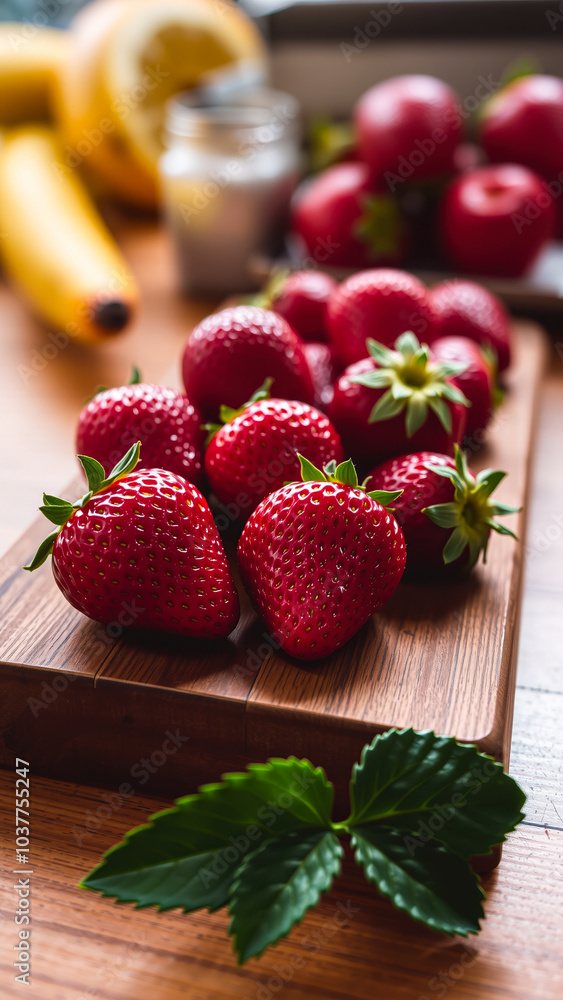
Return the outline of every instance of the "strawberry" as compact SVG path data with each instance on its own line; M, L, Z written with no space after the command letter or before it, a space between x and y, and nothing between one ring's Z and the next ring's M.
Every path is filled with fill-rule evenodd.
M465 411L468 401L450 379L462 371L463 363L434 361L427 345L421 346L413 333L407 332L397 339L394 350L372 340L367 341L368 357L348 367L335 385L334 396L328 410L328 416L340 434L345 452L350 454L363 471L388 458L417 449L430 449L452 454L454 443L462 441L465 425Z
M373 175L386 181L392 191L399 182L439 176L451 171L456 147L463 137L463 119L457 95L442 81L431 76L414 74L391 78L370 88L355 105L354 118L359 158L369 165Z
M329 405L333 395L333 385L336 379L342 371L342 367L336 358L333 347L328 344L315 342L306 342L304 348L314 388L314 405L324 411Z
M470 406L467 411L466 437L475 436L479 444L482 439L481 435L489 423L493 412L494 370L493 364L487 360L481 349L475 342L463 337L450 336L437 339L432 344L431 348L433 359L439 362L461 361L465 366L463 371L451 377L451 381L469 400Z
M339 463L342 458L342 446L338 435L326 416L311 406L301 402L267 398L269 386L265 383L246 406L237 412L222 406L220 415L224 425L217 430L207 448L205 456L205 470L210 484L216 495L223 504L235 505L241 516L248 516L268 494L282 487L285 482L294 480L300 473L298 453L302 453L309 461L323 465L334 459Z
M137 468L161 467L176 474L197 485L201 481L203 433L201 428L202 418L188 398L176 390L159 385L140 383L138 372L134 370L133 381L128 385L100 391L89 401L80 414L76 432L76 450L95 459L103 466L106 476L126 450L138 440L142 443L143 454Z
M40 509L57 527L42 544L26 569L35 570L51 553L54 579L69 603L86 616L104 624L131 624L136 628L165 630L193 638L225 637L234 629L239 617L238 598L217 529L206 501L197 488L176 474L162 469L136 469L141 444L136 442L106 478L103 467L91 457L78 456L88 480L88 492L74 504L46 494Z
M221 405L237 408L244 405L256 387L269 377L273 377L276 396L312 403L313 387L301 340L282 317L271 311L255 306L240 305L228 308L207 317L192 332L185 347L182 364L183 380L188 395L206 418L217 419Z
M407 550L407 569L410 575L448 577L454 573L467 572L475 565L481 552L485 563L490 530L516 538L512 531L494 520L497 515L516 513L518 508L493 501L489 498L506 473L487 469L474 476L469 470L463 452L456 446L454 460L449 456L429 451L403 455L387 461L371 471L366 480L366 489L403 491L394 503L394 514L404 533Z
M286 485L263 500L247 522L239 542L238 557L241 574L256 609L263 619L268 630L288 654L306 660L319 659L341 647L391 596L400 581L405 566L405 551L402 533L394 518L383 506L396 498L397 493L366 492L359 484L353 463L329 463L322 472L300 457L303 481Z
M399 264L404 258L409 242L409 237L398 201L387 192L375 191L367 165L357 162L345 162L329 167L305 183L298 191L294 201L291 224L293 241L299 251L325 266L336 267L363 268L380 264Z
M430 337L433 330L433 318L426 289L418 279L403 271L382 268L359 272L341 283L330 298L327 311L327 324L330 341L344 364L350 364L367 356L366 339L373 337L383 344L391 346L399 336L407 330L412 330L419 336Z
M459 279L446 281L435 286L428 293L434 317L434 327L435 339L444 337L457 336L466 337L480 345L489 348L495 356L498 371L502 372L509 366L511 358L511 339L509 315L501 301L484 287L474 282Z
M325 325L326 309L329 297L337 286L336 280L320 270L302 270L275 276L263 294L265 307L271 309L283 317L301 338L306 341L326 341L327 337Z

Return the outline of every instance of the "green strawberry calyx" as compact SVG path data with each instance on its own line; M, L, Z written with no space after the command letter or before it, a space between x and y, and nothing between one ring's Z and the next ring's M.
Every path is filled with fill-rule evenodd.
M142 382L142 377L139 368L133 364L130 378L127 384L128 386L137 385ZM99 385L95 390L92 396L87 399L86 403L90 402L97 397L101 393L109 391L109 387L104 385Z
M231 422L240 415L251 405L256 402L270 398L270 390L274 381L274 377L267 377L264 382L241 407L234 408L224 405L220 406L219 417L220 423L207 423L202 425L202 429L208 432L208 436L205 442L205 448L209 444L218 431L226 424Z
M376 370L351 377L350 382L372 388L387 387L387 391L378 399L369 416L368 424L390 419L404 412L407 438L412 437L424 424L430 411L434 412L446 432L451 434L452 426L451 411L447 401L469 406L469 399L448 379L463 372L467 366L462 362L439 362L430 360L430 350L427 344L420 344L415 334L409 331L401 335L396 341L394 350L370 338L366 342L367 351L379 366Z
M297 453L301 468L302 482L330 482L345 485L359 490L366 491L368 496L385 508L402 494L403 490L393 491L378 490L367 492L366 489L367 478L363 484L359 484L356 469L351 459L337 465L334 459L325 465L323 471L317 468L301 454Z
M489 499L492 493L505 476L506 472L487 469L480 471L474 479L468 468L465 456L460 448L455 444L455 468L425 463L428 470L450 480L455 488L454 501L422 508L422 512L434 523L440 527L453 529L443 550L444 564L455 562L469 546L469 570L475 565L481 552L485 564L489 537L491 530L503 535L508 535L517 540L517 536L506 526L495 521L495 516L517 513L522 509Z
M43 505L38 508L57 527L44 539L30 563L24 566L25 570L33 571L43 564L52 552L55 541L62 528L70 518L76 510L83 508L93 497L126 476L133 471L139 460L141 444L138 440L115 466L106 479L103 466L93 458L81 455L77 456L84 470L87 479L88 491L78 500L73 503L69 501L47 494L43 494Z
M354 236L366 245L369 256L374 260L384 257L392 259L399 255L404 235L404 225L400 209L397 200L390 195L375 195L371 194L364 197L362 203L362 214L355 224L353 230Z

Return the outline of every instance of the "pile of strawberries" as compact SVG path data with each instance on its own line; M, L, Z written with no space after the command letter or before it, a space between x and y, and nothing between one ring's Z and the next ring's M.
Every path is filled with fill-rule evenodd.
M140 381L98 393L80 413L76 445L87 482L87 492L74 503L45 493L41 510L55 527L26 569L36 569L51 553L55 580L68 600L84 614L102 623L117 622L124 607L136 607L135 628L163 629L191 638L223 638L237 626L240 604L221 536L221 531L244 524L237 546L241 580L271 634L288 654L307 660L322 657L343 645L393 595L406 567L410 576L448 578L468 572L486 548L491 530L512 535L494 517L515 510L490 498L504 473L487 470L475 477L469 470L460 443L479 448L492 413L496 372L505 370L510 360L509 322L501 304L481 287L468 282L445 283L429 290L406 272L378 269L358 273L341 284L316 271L277 277L257 304L236 305L206 317L189 337L181 363L185 393Z
M370 88L355 105L348 142L342 143L343 126L324 127L318 152L330 165L304 184L293 202L292 247L297 256L322 260L325 266L355 268L405 264L454 268L464 273L515 277L526 273L556 231L563 232L563 80L533 73L502 85L479 76L475 92L462 100L445 82L427 75L408 75L392 78Z

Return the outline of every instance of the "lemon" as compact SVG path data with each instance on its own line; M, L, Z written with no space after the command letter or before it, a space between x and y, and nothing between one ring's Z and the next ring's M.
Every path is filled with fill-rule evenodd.
M71 25L72 51L60 75L56 98L57 115L66 145L67 164L72 167L80 164L101 178L112 193L134 204L154 207L158 198L157 162L161 152L165 102L175 93L196 86L204 74L227 64L242 61L265 65L265 50L259 33L247 16L229 0L95 0L79 13Z

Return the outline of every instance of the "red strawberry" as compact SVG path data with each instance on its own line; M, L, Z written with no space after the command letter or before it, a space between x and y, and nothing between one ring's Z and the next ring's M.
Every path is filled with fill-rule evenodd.
M408 330L427 339L433 333L433 318L426 289L418 279L406 272L384 268L359 272L340 284L329 300L327 318L329 338L342 362L348 364L366 357L366 341L370 336L385 345L392 345L401 334Z
M440 240L449 261L458 268L476 274L518 277L528 270L546 244L554 236L556 216L553 199L546 192L541 178L525 167L514 164L483 167L463 174L451 183L444 194L439 215Z
M274 276L270 287L265 290L265 305L283 317L304 341L327 341L325 322L326 310L329 297L337 286L336 281L326 273L316 270L303 270L280 276Z
M492 501L489 497L506 473L488 469L474 476L469 470L463 452L456 446L455 461L448 456L430 451L407 454L390 460L372 470L366 480L366 488L403 492L394 503L394 514L404 533L407 550L407 567L409 574L427 577L432 574L451 575L451 571L468 571L475 565L481 552L485 563L487 546L491 530L516 538L511 531L494 520L495 516L517 512L517 508Z
M489 291L477 283L461 280L451 280L437 285L429 291L429 298L434 317L435 339L439 337L462 336L474 341L479 345L489 347L495 356L499 373L503 371L509 366L511 358L511 339L509 315L501 301Z
M451 170L456 148L463 136L462 121L458 98L454 91L439 79L424 75L406 75L389 79L369 89L356 104L354 116L359 156L370 168L374 176L385 179L391 188L402 181L439 176Z
M175 389L135 381L128 385L100 391L83 409L79 418L76 434L76 446L78 453L96 458L107 475L126 450L136 441L142 442L143 454L137 469L160 467L176 474L197 485L201 480L203 433L201 428L202 418L188 398Z
M316 407L325 410L330 403L333 395L333 386L334 382L342 370L341 364L337 361L333 347L325 343L307 342L304 347L314 387L314 403Z
M453 454L454 443L461 441L465 427L465 406L469 403L450 379L462 370L462 363L434 361L426 344L421 347L416 337L409 331L396 340L395 351L368 339L369 357L348 367L336 384L333 399L328 411L329 417L340 434L345 452L350 454L363 471L388 458L417 449L430 449Z
M221 503L235 505L240 512L240 517L247 517L268 494L282 487L285 482L295 480L300 474L299 452L310 461L323 466L333 459L339 463L342 458L342 447L339 437L326 416L313 407L301 402L266 398L268 386L255 393L253 400L238 412L222 407L221 418L226 422L215 434L207 448L205 456L205 469L210 484Z
M132 447L105 480L103 467L91 457L81 457L90 490L75 504L45 494L41 510L58 528L45 540L26 569L34 570L52 553L52 567L56 583L68 601L82 613L98 622L170 631L183 636L198 638L224 637L230 633L239 619L239 604L224 551L207 502L196 487L171 472L160 469L134 470L139 456L140 442Z
M248 521L239 541L238 556L241 573L254 605L270 632L288 654L308 661L326 656L342 646L390 598L401 578L405 563L405 551L402 533L393 516L383 506L397 497L396 493L367 493L359 485L353 465L349 461L338 466L333 462L325 467L324 474L301 458L303 481L283 487L263 500Z
M368 167L354 161L331 166L304 184L295 198L292 216L292 230L301 245L300 249L314 261L332 267L364 268L378 264L399 264L404 258L408 242L403 218L397 201L387 193L376 193L370 181Z
M493 410L493 392L494 388L493 367L476 343L464 337L449 336L437 339L431 346L433 360L440 362L460 361L465 365L464 370L451 378L452 383L457 386L469 401L470 405L467 411L467 421L465 435L469 437L477 434L477 440L489 424Z
M239 408L249 399L256 386L262 384L266 378L273 377L276 396L312 402L313 387L302 343L296 334L282 317L271 311L254 306L241 305L225 309L206 318L194 329L187 342L182 362L183 379L187 394L208 418L216 419L221 405Z

